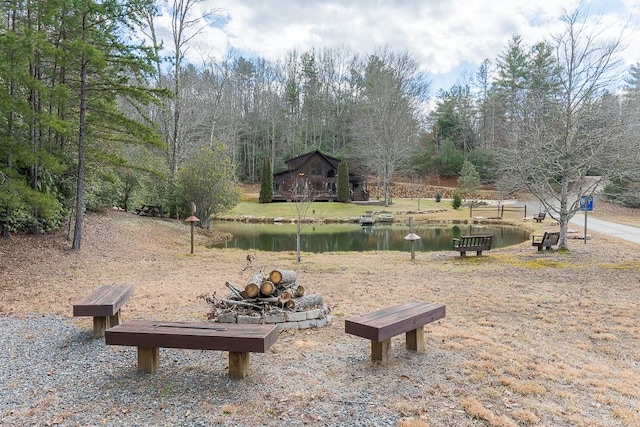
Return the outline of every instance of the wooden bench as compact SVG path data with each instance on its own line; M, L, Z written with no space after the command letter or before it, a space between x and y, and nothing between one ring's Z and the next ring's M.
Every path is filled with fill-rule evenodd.
M462 236L459 238L453 238L453 249L459 252L462 257L466 256L466 251L476 251L477 256L481 256L483 251L491 249L492 235L474 235L470 236Z
M532 246L536 246L538 249L538 251L542 251L544 249L551 249L552 246L558 244L560 236L560 232L544 232L543 236L535 235L532 236Z
M249 324L222 324L210 322L181 322L147 321L133 320L106 330L105 335L106 345L136 346L138 354L138 371L150 373L155 371L159 364L159 348L176 348L229 351L229 378L244 378L248 372L250 352L264 353L275 343L278 337L278 329L276 324L263 325Z
M535 221L540 223L541 222L546 218L546 212L543 212L539 213L533 217Z
M117 285L104 285L95 290L88 295L73 304L73 316L93 316L93 331L94 337L99 338L104 337L104 331L110 327L121 323L121 308L133 294L134 288L132 284L121 284Z
M162 206L152 205L142 205L142 206L134 211L135 214L143 216L151 216L156 217L158 216L162 218L164 213Z
M424 352L424 325L445 317L445 305L423 302L411 302L345 319L345 332L371 340L371 362L387 363L392 337L404 333L406 334L406 349Z

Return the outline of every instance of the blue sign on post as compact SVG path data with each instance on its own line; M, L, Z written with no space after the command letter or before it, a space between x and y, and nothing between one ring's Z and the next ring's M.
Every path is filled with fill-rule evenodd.
M580 210L587 211L593 211L593 196L581 196L580 201Z

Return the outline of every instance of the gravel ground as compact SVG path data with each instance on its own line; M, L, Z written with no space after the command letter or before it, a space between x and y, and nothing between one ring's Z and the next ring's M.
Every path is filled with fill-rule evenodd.
M132 347L106 346L103 339L93 339L91 330L78 325L72 319L46 316L33 316L18 318L0 317L0 339L5 350L0 353L2 396L0 402L1 426L37 425L42 426L247 426L259 425L395 426L401 416L379 408L385 406L381 389L354 388L349 395L332 396L330 390L323 389L321 369L332 355L323 351L310 352L300 348L282 355L276 349L276 354L251 354L250 374L243 380L229 380L227 374L227 352L160 349L160 369L153 374L138 373L136 367L136 350ZM368 364L368 348L365 341L347 339L352 355L337 356L355 369L346 376L367 376L379 374L381 369ZM279 399L283 385L282 376L300 375L300 392L294 393L301 402ZM262 366L284 362L284 369L258 373ZM284 337L284 347L295 346L295 333ZM255 411L254 422L241 421L250 411ZM395 393L417 392L395 388ZM415 358L409 363L419 363Z

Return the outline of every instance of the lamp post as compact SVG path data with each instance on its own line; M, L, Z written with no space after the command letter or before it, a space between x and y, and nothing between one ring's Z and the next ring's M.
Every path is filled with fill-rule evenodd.
M414 243L415 241L420 239L421 237L413 232L413 217L409 217L409 221L410 231L404 238L404 239L409 241L410 242L411 252L411 260L415 260Z
M190 216L184 221L190 223L191 235L191 254L195 253L194 252L194 228L195 222L199 222L199 219L195 216L196 208L195 204L191 202L191 216Z

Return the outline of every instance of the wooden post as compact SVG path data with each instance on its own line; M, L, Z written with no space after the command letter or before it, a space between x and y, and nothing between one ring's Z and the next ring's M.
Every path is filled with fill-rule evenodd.
M371 341L371 362L378 362L383 364L388 362L390 347L391 349L391 339L389 339L379 342L375 341Z
M191 240L190 253L193 254L194 252L194 222L192 222L190 223L191 233Z
M154 372L157 368L159 364L159 348L155 347L137 347L138 351L138 370L141 372L150 373Z
M420 352L424 352L425 347L424 346L424 326L420 326L414 330L406 332L406 348L409 350L414 350Z
M246 377L249 368L250 354L249 352L233 352L229 351L229 377L233 379L242 379Z
M196 210L196 206L192 201L191 206L191 216L189 217L184 221L189 222L190 222L191 234L191 254L195 253L194 252L194 223L199 221L199 220L195 215Z
M121 323L121 312L119 309L114 315L109 317L109 322L108 327L110 327L118 325Z
M410 242L411 250L411 260L415 260L414 241L415 240L411 240ZM413 233L413 217L410 217L409 219L410 233Z
M93 316L93 334L95 338L100 338L104 337L104 332L109 326L109 317L99 316Z

